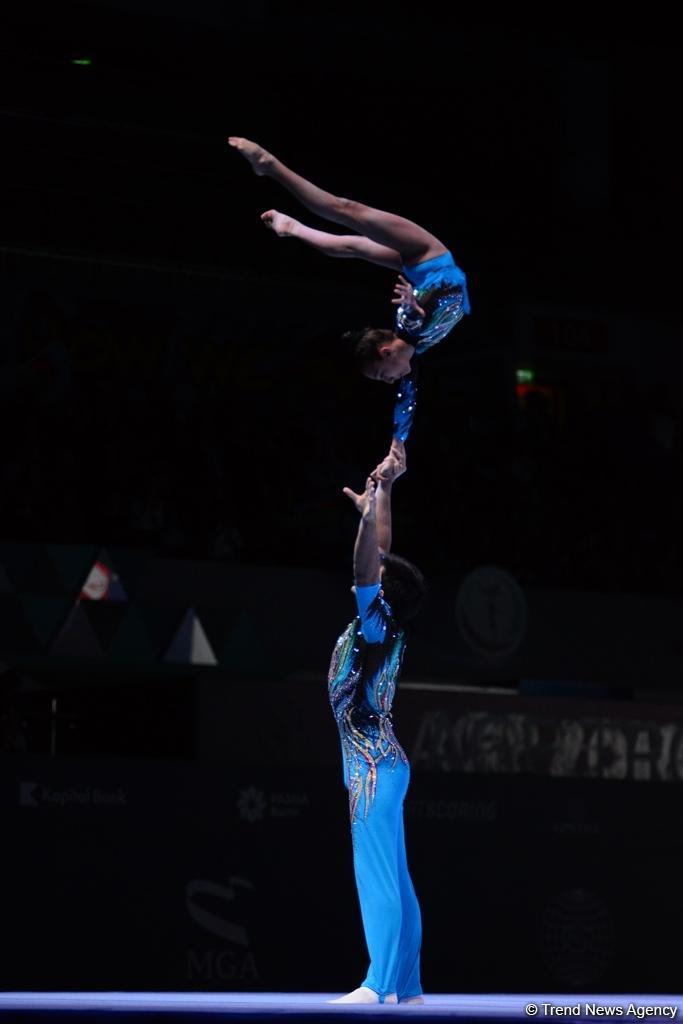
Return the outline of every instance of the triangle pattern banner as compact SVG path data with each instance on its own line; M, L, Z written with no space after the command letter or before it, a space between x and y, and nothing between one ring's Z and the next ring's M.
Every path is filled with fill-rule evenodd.
M109 652L120 629L129 607L125 602L110 601L98 602L87 600L81 603L81 607L85 614L100 645L104 651Z
M40 545L33 543L20 542L12 543L3 541L0 545L0 562L3 566L6 575L15 591L33 591L37 588L31 586L31 582L35 577L39 559Z
M45 544L45 549L49 559L57 572L63 585L63 591L70 594L77 594L81 588L97 555L97 549L90 545Z
M189 608L165 656L163 661L186 664L201 665L217 665L218 661L209 642L204 629L194 609Z
M70 657L101 658L104 653L95 633L81 604L76 604L72 609L66 622L53 644L51 650L51 654Z
M46 594L56 596L64 595L67 590L44 545L40 544L23 543L4 543L0 545L0 564L11 587L18 593Z
M149 550L115 546L107 548L113 560L130 601L134 600L138 588L148 572L150 564L154 562L154 557Z
M31 593L41 593L46 595L59 596L65 595L65 588L58 572L48 554L44 545L40 545L35 563L29 576L22 585L22 590Z
M68 596L57 596L41 594L22 594L19 598L34 635L37 649L41 650L48 647L68 617L72 605Z
M148 628L137 607L129 604L120 606L125 608L125 614L118 629L113 636L108 652L109 657L118 661L152 663L158 661L158 653L150 637Z
M0 649L4 654L15 653L36 653L36 641L22 605L16 596L6 595L0 595Z
M178 630L178 623L182 620L187 608L187 604L180 602L176 604L152 605L140 602L135 605L144 624L151 644L155 652L155 660L162 659L169 648Z
M93 563L81 589L79 600L84 601L103 601L128 602L128 597L112 560L103 548Z
M206 604L197 604L194 609L200 620L212 649L216 654L220 664L222 660L222 652L232 631L245 615L241 606L225 602L220 608Z

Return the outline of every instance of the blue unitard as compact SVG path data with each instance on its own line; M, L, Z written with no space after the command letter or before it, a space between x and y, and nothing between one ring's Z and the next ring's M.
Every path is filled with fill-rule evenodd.
M471 313L465 274L455 263L451 253L447 252L439 256L410 267L403 265L402 271L413 287L413 293L418 304L426 313L422 317L412 305L399 305L396 312L395 331L396 336L414 346L418 356L442 340L465 315ZM416 381L414 372L402 379L398 389L394 411L394 437L405 442L411 429L415 411Z
M415 354L420 355L443 339L465 315L471 313L465 273L455 264L451 252L446 253L412 266L402 265L403 274L413 286L413 293L418 304L424 311L424 317L411 305L399 305L396 312L395 333L406 341L415 346Z
M393 618L390 607L380 594L380 584L355 588L359 614L337 641L332 657L328 680L329 699L340 732L345 783L349 796L354 869L370 965L362 985L376 992L381 1003L388 994L396 993L399 1000L422 994L419 972L421 922L419 906L407 866L403 821L403 802L409 782L410 770L408 760L393 732L391 710L405 646L405 635Z

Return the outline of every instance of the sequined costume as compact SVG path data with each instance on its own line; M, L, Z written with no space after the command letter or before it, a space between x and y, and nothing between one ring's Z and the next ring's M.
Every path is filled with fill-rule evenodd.
M443 339L465 315L471 313L465 274L455 263L451 253L447 252L439 256L410 267L403 265L403 274L412 285L417 304L426 312L422 317L412 305L399 305L396 312L395 332L397 336L415 346L415 354L420 355Z
M411 774L408 760L393 731L391 710L405 647L405 634L395 621L378 585L355 588L359 614L336 642L328 677L329 698L340 734L345 784L348 790L355 875L370 963L363 985L377 992L381 1003L387 994L396 992L399 999L421 994L419 967L421 922L419 906L408 871L403 826L403 802Z
M406 441L411 430L415 414L417 394L416 371L414 370L407 376L402 378L397 388L394 408L393 437L402 442Z
M420 355L443 339L470 309L465 273L456 265L450 252L441 255L411 267L403 266L403 273L413 286L413 290L417 303L425 312L424 318L411 305L399 305L396 313L395 332L397 336L415 346L415 355ZM403 442L407 440L414 420L417 392L415 370L408 376L403 378L398 386L394 409L394 437Z

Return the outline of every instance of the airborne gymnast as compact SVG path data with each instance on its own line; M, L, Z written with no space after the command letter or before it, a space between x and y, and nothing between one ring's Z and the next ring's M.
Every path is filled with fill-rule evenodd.
M369 327L350 334L363 375L375 380L394 385L411 374L413 359L441 341L470 310L465 273L456 264L451 253L439 239L416 223L404 218L325 191L291 170L256 142L232 135L228 141L249 163L256 175L269 177L283 186L314 214L354 232L350 234L335 234L311 228L293 217L273 209L261 214L262 223L281 237L298 239L330 257L357 258L397 271L399 275L391 302L396 306L393 329ZM415 411L415 384L410 377L399 389L395 411L394 436L403 441L407 438Z

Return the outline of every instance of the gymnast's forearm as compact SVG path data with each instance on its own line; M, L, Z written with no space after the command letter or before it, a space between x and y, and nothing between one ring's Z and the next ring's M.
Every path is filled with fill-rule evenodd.
M375 515L367 518L363 517L360 521L354 549L354 576L356 584L360 586L369 586L378 583L380 578L380 562Z
M392 539L392 524L391 503L392 481L379 481L376 493L376 523L378 547L383 554L390 554Z

